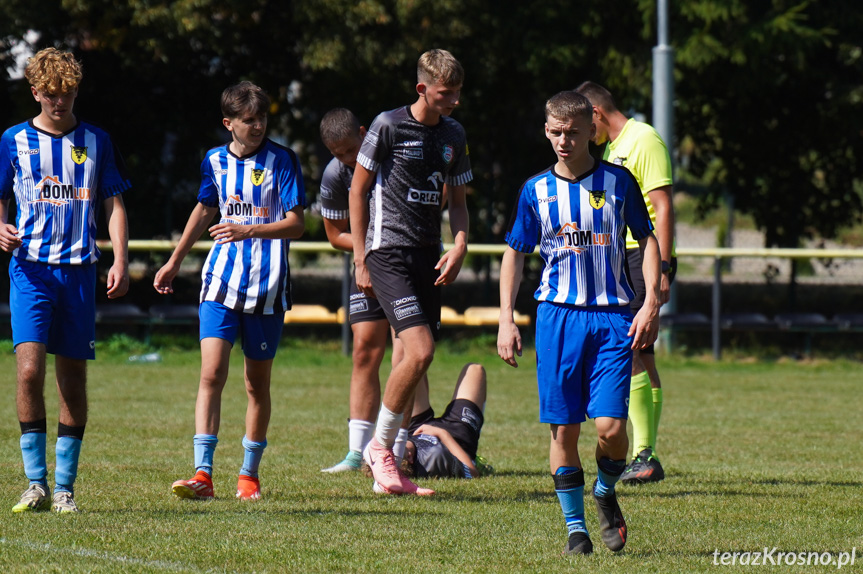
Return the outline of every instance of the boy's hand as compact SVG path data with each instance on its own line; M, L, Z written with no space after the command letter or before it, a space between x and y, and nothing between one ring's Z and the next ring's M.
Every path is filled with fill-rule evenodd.
M169 294L173 293L172 282L178 273L179 269L179 265L176 265L169 261L156 274L153 285L156 291L162 294Z
M522 342L519 330L515 323L511 321L509 322L500 322L497 345L498 354L506 363L513 367L517 368L518 364L516 358L522 356Z
M643 349L654 343L657 339L659 326L658 303L654 299L654 303L650 304L647 301L638 312L634 318L628 333L629 337L634 335L631 348L634 350Z
M209 228L209 232L212 238L218 243L225 243L241 241L246 239L252 236L252 231L251 226L225 222L221 222Z
M358 289L367 296L376 297L374 290L372 286L368 269L363 261L355 261L355 278Z
M11 252L22 244L22 240L18 236L18 229L12 224L0 224L0 249L7 252Z
M128 267L120 263L116 263L108 270L107 281L107 295L108 299L113 299L121 297L127 293L129 286L129 280Z
M443 269L440 275L435 282L435 286L452 284L457 277L467 252L465 247L455 246L444 254L435 266L437 270Z

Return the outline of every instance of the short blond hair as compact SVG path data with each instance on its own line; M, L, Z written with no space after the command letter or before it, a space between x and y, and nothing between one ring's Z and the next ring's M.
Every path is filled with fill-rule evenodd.
M462 66L454 56L446 50L440 49L432 49L422 54L418 61L417 70L418 83L423 83L428 85L436 83L449 87L462 85L464 81L464 70Z
M26 79L37 91L48 94L65 94L77 90L83 76L81 63L77 61L71 52L61 51L55 48L47 48L40 51L29 59L24 74Z

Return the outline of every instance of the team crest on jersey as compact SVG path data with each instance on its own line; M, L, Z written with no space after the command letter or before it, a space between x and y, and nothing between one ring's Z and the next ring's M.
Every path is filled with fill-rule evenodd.
M259 186L263 183L265 175L265 169L252 169L250 177L251 177L251 181L255 186Z
M453 145L445 144L442 149L442 154L444 161L448 164L451 162L454 156L454 150Z
M74 162L79 165L83 164L87 158L87 146L71 146L71 157Z
M606 192L605 190L589 190L589 202L592 207L596 210L600 209L604 206L606 202L605 198Z

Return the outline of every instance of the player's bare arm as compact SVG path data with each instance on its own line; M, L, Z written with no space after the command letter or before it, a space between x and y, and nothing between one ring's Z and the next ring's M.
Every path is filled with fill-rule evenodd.
M660 257L658 243L656 238L652 233L645 238L639 239L639 247L642 252L642 271L644 278L646 291L644 304L635 316L628 334L633 337L632 349L642 349L654 343L658 335L659 321L659 309L661 305L659 301L660 266Z
M112 299L120 297L127 293L129 286L128 259L128 221L124 202L121 195L115 195L105 200L103 205L114 257L114 261L107 274L107 298Z
M256 224L248 225L221 221L207 230L216 243L227 243L241 241L251 238L268 239L298 239L304 231L304 207L298 205L286 213L284 220L266 224Z
M331 245L335 248L349 253L353 252L353 239L350 232L349 219L330 219L323 217L323 223L327 238Z
M434 285L448 285L455 281L460 270L467 252L467 241L469 225L469 218L466 204L465 185L450 186L449 210L450 224L454 239L454 247L442 256L435 268L443 270Z
M9 200L2 200L0 203L0 249L7 252L11 252L22 244L21 240L18 236L18 229L12 224L8 223L8 216Z
M349 209L355 268L356 283L358 288L367 295L374 296L373 290L368 270L365 265L365 240L368 229L369 219L368 193L374 181L375 173L357 163L353 176L349 196Z
M661 261L670 262L672 257L675 225L675 216L673 204L672 186L668 185L656 188L648 192L648 197L654 209L656 216L656 226L655 233L659 246ZM663 273L660 279L660 304L663 305L670 300L670 283L668 275Z
M525 255L508 246L502 258L500 274L500 313L497 346L498 354L505 362L513 367L518 367L516 356L522 356L522 342L519 330L514 321L513 315L515 301L521 281Z
M205 206L199 202L193 210L180 239L168 261L156 274L154 281L154 289L161 294L168 294L173 293L172 282L179 271L182 262L196 241L200 238L215 215L219 212L218 208Z
M418 435L423 434L436 437L440 440L444 447L463 464L467 467L471 475L475 477L480 475L480 474L473 461L467 453L452 436L450 432L442 428L429 425L421 425L413 434Z

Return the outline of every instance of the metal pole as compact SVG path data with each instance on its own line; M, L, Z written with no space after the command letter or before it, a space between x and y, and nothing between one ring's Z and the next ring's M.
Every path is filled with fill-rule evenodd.
M721 298L721 284L722 262L721 257L714 257L714 279L712 291L712 338L713 354L714 360L719 361L721 357L720 320Z
M349 295L351 276L351 255L346 252L343 255L343 263L342 294L341 299L343 308L345 312L344 317L344 322L342 325L342 351L345 356L351 356L351 333L349 321L350 309Z

